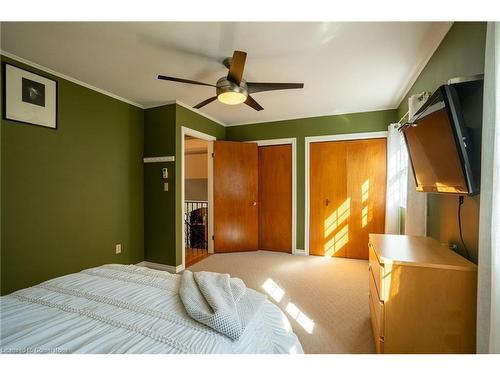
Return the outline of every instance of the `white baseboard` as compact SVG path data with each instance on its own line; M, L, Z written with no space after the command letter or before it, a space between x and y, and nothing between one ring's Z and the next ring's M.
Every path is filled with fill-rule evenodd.
M183 265L175 266L168 265L151 262L145 261L143 261L135 265L140 266L158 270L166 271L170 273L178 273L184 270L184 269Z
M303 249L294 249L296 250L292 253L295 255L299 255L303 256L307 255L305 250Z

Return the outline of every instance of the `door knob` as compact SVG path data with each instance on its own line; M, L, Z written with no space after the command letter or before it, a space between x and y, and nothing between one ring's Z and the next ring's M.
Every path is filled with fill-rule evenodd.
M257 203L255 200L252 204L252 206L256 206L257 204Z

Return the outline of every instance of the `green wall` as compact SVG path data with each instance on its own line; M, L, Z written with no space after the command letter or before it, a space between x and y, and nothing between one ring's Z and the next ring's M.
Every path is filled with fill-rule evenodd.
M182 263L182 248L184 245L182 242L182 212L181 189L181 164L183 156L181 150L181 128L186 127L216 137L217 140L221 140L225 139L226 133L226 128L223 126L180 105L176 105L176 164L177 166L175 175L176 177L176 222L175 220L176 228L176 264L179 265Z
M468 76L484 72L484 62L486 31L486 23L479 23L457 22L451 28L435 52L398 108L398 117L401 118L406 112L408 108L408 96L425 91L434 91L441 85L447 83L448 79L461 76ZM457 214L458 199L456 196L437 194L428 194L428 234L442 242L456 243L462 249L459 237ZM478 237L479 229L479 196L465 198L462 214L462 220L464 241L473 257L477 262Z
M1 293L5 294L58 276L105 263L135 263L143 260L144 251L143 220L143 110L60 78L52 76L2 56L1 60L56 80L58 84L58 130L1 120ZM121 255L115 254L115 246L119 242L123 247Z
M296 138L297 166L296 183L297 205L296 248L304 249L305 200L304 196L305 184L305 137L313 136L380 131L387 131L388 126L398 120L396 110L379 111L327 116L316 117L264 123L234 126L226 128L226 140L246 141L285 138Z
M145 201L145 260L157 263L171 265L182 265L182 229L181 170L182 156L181 149L181 127L187 127L214 136L218 139L225 139L225 127L182 106L175 104L163 106L145 110L145 144L144 149L145 157L166 156L175 156L175 162L157 163L145 163L144 181ZM167 167L169 172L169 192L163 191L162 167Z
M297 248L304 248L304 139L308 136L326 135L378 131L385 131L390 123L397 121L397 110L391 110L280 121L229 127L225 127L180 105L173 104L145 110L145 140L144 157L167 156L175 155L175 162L145 164L144 172L145 210L145 260L161 264L178 265L182 264L182 233L181 168L182 158L181 149L181 127L187 127L214 136L219 140L223 139L241 141L297 137ZM161 169L165 167L169 168L169 191L164 193Z
M175 197L176 190L173 176L175 176L176 162L144 163L144 237L145 259L151 262L174 265L176 261L175 254L176 233L174 215L176 206ZM176 127L175 123L176 109L174 104L145 110L144 121L144 157L169 156L175 155L176 144L175 133ZM168 168L169 174L169 192L163 192L162 168Z
M143 110L67 81L39 72L43 75L57 80L59 90L58 131L1 120L1 247L1 288L2 294L54 277L105 263L136 263L144 260L171 265L182 264L181 201L181 127L185 126L214 136L218 139L244 141L293 137L297 139L297 248L304 249L304 155L304 137L386 130L389 124L398 120L407 111L407 96L398 109L253 124L225 128L217 123L177 104ZM455 23L414 84L408 95L425 91L432 91L452 77L474 74L483 72L486 24L482 23ZM456 215L456 197L430 194L428 229L430 235L442 241L458 242ZM463 213L465 241L473 253L477 253L479 197L466 199ZM142 164L143 157L175 155L175 162ZM162 167L169 168L169 192L163 192ZM113 248L116 243L123 243L123 254L116 255ZM2 56L2 60L20 66L24 65Z

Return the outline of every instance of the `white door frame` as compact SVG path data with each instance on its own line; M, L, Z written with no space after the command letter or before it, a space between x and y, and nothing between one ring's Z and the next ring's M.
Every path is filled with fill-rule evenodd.
M184 222L185 214L185 135L208 141L208 190L208 253L213 253L213 243L212 239L214 226L213 219L213 213L214 209L213 204L213 159L211 156L213 152L213 142L217 138L202 132L191 129L191 128L182 126L181 129L181 207L181 225L182 233L181 237L182 245L182 269L185 269L185 220Z
M310 143L337 141L359 140L366 139L387 138L387 131L379 131L377 132L373 132L353 133L333 135L317 136L305 137L305 214L304 237L304 241L305 255L309 255L309 246L310 210Z
M296 243L296 183L297 185L296 176L296 138L283 138L279 139L258 140L254 141L247 141L247 143L257 143L258 146L262 146L283 145L290 144L292 149L292 229L291 233L292 237L292 254L295 255L297 254ZM299 253L302 254L302 252Z

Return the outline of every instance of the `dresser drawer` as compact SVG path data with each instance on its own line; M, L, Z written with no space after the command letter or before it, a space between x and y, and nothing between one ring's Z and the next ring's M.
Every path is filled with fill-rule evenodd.
M378 234L370 233L369 238L369 297L371 320L377 351L389 354L474 353L476 349L477 295L477 266L432 238L417 236Z
M380 300L385 300L384 295L383 280L384 270L383 266L379 262L379 261L372 244L369 242L369 268L372 274L375 283L375 287L377 291Z
M380 300L378 292L375 285L374 276L370 270L369 283L369 288L372 306L372 314L375 315L371 318L376 321L380 336L384 336L385 321L385 307L384 302Z
M384 338L380 331L379 322L376 316L375 308L373 299L370 292L369 297L369 304L371 320L372 330L374 339L374 343L376 348L376 352L379 354L383 354L384 352Z

